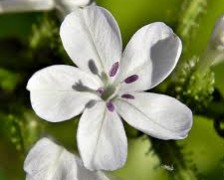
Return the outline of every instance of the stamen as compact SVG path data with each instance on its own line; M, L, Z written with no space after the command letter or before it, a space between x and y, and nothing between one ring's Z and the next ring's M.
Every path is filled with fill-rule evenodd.
M119 62L117 62L113 64L110 70L109 75L110 77L114 77L116 74L119 68Z
M91 108L96 104L96 100L91 100L84 106L87 108Z
M110 101L106 103L107 109L111 112L113 112L115 108L113 103Z
M83 84L81 80L79 80L79 81L75 83L72 87L74 90L81 92L87 91L91 91L91 89Z
M107 85L108 78L106 73L104 72L102 72L100 78L101 76L101 78L105 85L106 83Z
M129 84L134 82L138 80L139 76L135 74L135 75L130 76L123 81L128 84Z
M73 85L72 84L72 89L76 91L83 92L88 92L96 94L96 90L92 89L87 86L83 84L81 80L80 80L77 82Z
M104 88L100 87L102 88L99 88L96 92L100 95L98 96L102 96L102 95L104 92Z
M88 62L88 66L90 70L93 74L98 75L98 69L95 63L91 58Z
M124 94L120 97L127 99L135 99L135 97L133 95L129 94Z

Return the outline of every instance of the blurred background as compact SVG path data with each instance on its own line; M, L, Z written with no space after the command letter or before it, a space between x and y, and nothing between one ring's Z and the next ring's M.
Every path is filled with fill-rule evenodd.
M158 87L151 91L166 94L176 97L189 106L194 112L194 124L187 139L178 141L162 141L147 136L125 124L129 142L128 161L124 167L116 171L108 173L112 179L123 180L186 180L224 180L224 62L214 65L208 63L203 69L197 70L197 66L208 60L204 55L208 46L210 37L216 22L224 12L224 0L218 0L129 0L96 0L97 4L110 10L117 20L121 30L124 46L140 27L156 21L162 21L169 25L183 41L183 52L179 63L174 73ZM76 133L79 117L59 124L49 123L37 117L31 107L29 95L26 86L28 80L34 72L49 65L58 64L72 64L62 46L58 31L61 20L57 10L17 13L0 13L0 180L24 180L25 176L23 169L23 163L28 151L37 140L44 136L48 136L71 151L77 153L76 140Z

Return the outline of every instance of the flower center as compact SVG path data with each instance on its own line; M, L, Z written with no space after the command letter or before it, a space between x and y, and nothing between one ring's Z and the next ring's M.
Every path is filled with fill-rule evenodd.
M107 101L113 99L116 95L118 91L118 88L112 85L107 85L105 89L101 88L100 87L97 91L100 97L105 101Z
M119 83L109 84L108 78L110 77L113 78L115 77L118 72L119 68L119 62L115 62L110 69L108 75L110 76L108 77L107 74L105 72L99 73L99 71L95 63L91 58L88 62L88 66L93 75L97 75L103 82L105 86L106 87L100 87L99 89L95 90L90 88L82 83L82 81L80 80L73 85L72 88L77 91L82 92L86 92L93 93L99 96L103 100L106 102L107 109L112 112L113 112L115 108L112 101L117 95L120 88L120 84ZM127 84L131 84L135 82L139 79L139 76L136 74L132 74L134 75L129 76L125 79L122 81ZM122 98L131 100L136 98L133 95L129 94L122 94L121 96ZM96 101L92 100L86 104L87 109L88 108L90 108L95 105Z
M114 85L109 84L108 78L111 77L111 78L116 76L117 73L119 68L119 62L115 62L111 67L108 73L109 77L108 77L106 73L103 72L100 74L97 67L95 63L91 58L88 63L88 66L90 70L93 74L98 76L103 82L105 85L105 87L103 87L99 88L96 92L104 101L108 101L112 99L116 96L117 90L118 88Z

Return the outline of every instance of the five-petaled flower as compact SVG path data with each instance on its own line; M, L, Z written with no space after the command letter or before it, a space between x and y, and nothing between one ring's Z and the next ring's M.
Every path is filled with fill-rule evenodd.
M48 67L37 72L32 76L28 83L27 88L30 91L32 107L39 116L44 119L51 122L58 122L67 120L78 115L83 112L79 124L77 135L77 139L79 151L84 163L85 167L91 170L114 170L124 165L127 155L127 140L121 118L123 118L127 123L141 131L151 136L162 139L182 139L186 137L192 125L192 113L190 109L176 99L167 96L143 91L151 89L163 81L171 72L174 68L181 54L182 46L180 39L176 36L170 28L163 23L158 22L147 25L137 31L130 41L122 55L122 42L120 32L117 23L111 14L103 8L95 6L77 9L66 17L61 26L60 33L63 44L65 49L78 68L66 65L56 65Z

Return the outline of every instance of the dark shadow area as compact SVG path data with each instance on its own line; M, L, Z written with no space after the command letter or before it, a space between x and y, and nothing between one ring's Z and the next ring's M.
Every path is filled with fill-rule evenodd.
M157 42L157 43L152 46L151 50L152 68L152 84L154 84L160 80L167 74L167 70L171 70L175 62L174 60L176 57L178 49L178 41L172 36L170 36L166 38Z

